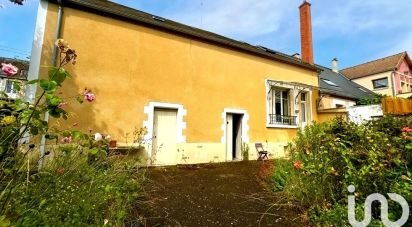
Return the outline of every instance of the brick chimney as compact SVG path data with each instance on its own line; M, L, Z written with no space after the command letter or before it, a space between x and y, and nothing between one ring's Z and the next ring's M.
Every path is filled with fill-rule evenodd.
M301 43L301 49L302 61L310 64L314 64L313 49L312 35L311 14L311 4L304 0L304 1L300 7L299 6L300 12L300 21Z

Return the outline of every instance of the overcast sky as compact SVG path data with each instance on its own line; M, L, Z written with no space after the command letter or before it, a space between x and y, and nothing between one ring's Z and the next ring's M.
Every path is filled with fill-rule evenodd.
M411 0L369 0L365 1L355 0L311 0L315 62L329 67L331 59L337 56L341 68L405 51L412 53L412 5ZM298 7L303 0L162 0L114 0L116 2L150 13L193 26L256 45L262 45L289 54L300 52ZM38 0L26 0L25 6L12 5L8 0L0 0L0 26L2 30L0 37L0 56L21 57L29 56L34 29Z

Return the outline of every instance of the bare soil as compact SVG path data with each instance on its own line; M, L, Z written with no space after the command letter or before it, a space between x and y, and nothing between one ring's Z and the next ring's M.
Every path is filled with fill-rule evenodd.
M148 180L144 188L145 190L143 202L140 202L134 210L135 218L139 220L141 226L302 226L303 214L289 204L280 193L274 193L267 189L267 184L262 179L262 161L257 161L179 166L149 169L147 174Z

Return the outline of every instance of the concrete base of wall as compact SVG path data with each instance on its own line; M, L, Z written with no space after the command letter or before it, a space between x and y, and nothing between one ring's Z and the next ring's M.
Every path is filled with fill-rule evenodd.
M177 145L176 155L176 159L175 164L193 164L208 163L231 162L235 160L226 160L226 144L218 143L183 143ZM269 153L269 159L279 158L287 157L286 147L289 142L267 142L257 141L263 144L263 146ZM151 166L155 161L155 157L151 157L152 148L149 144L145 146L144 151L139 154L142 160L141 164ZM255 147L255 143L247 143L248 151L248 160L257 160L258 157L257 152ZM244 158L242 154L242 159L234 161L240 161Z

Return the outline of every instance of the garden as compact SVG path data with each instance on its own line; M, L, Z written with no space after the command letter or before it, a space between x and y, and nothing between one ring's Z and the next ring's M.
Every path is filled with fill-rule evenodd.
M55 44L57 55L57 64L48 68L48 75L42 79L29 81L28 86L37 87L38 91L34 102L30 103L21 99L13 100L8 98L6 93L1 92L0 107L0 226L121 226L129 219L128 214L138 197L142 181L142 174L136 164L136 158L126 155L111 155L108 148L110 136L99 133L83 132L76 130L76 124L66 130L60 130L55 127L49 127L48 116L55 120L68 119L68 114L65 110L68 98L59 96L59 88L64 85L65 79L71 79L71 74L64 68L71 64L75 64L77 60L77 54L68 44L65 40L59 39ZM92 90L86 89L72 98L78 100L79 104L92 105L96 97ZM2 63L2 73L11 78L20 70L11 64ZM19 91L25 85L17 80L13 86Z
M77 54L65 40L59 39L55 44L57 53L57 65L49 67L48 76L38 80L27 81L27 85L38 88L36 98L32 104L21 99L12 100L2 91L0 104L0 226L107 226L140 225L142 221L140 214L136 214L137 202L143 185L144 173L138 166L138 157L126 153L122 155L112 154L109 150L110 135L76 130L76 124L65 130L50 126L47 115L56 120L69 118L65 109L69 99L76 99L80 105L92 105L96 97L92 90L86 88L73 97L60 97L59 89L71 76L66 66L77 62ZM373 193L387 194L394 193L401 195L408 204L412 204L412 179L411 167L412 145L412 118L387 116L358 125L339 118L323 123L314 123L299 131L296 139L288 147L288 158L271 161L267 161L256 175L258 181L268 181L267 187L277 196L281 195L287 199L287 205L297 211L294 218L312 226L349 226L348 209L354 205L356 220L369 220L364 211L369 209L364 201ZM371 206L371 226L384 226L385 210L379 203L373 202ZM403 209L396 201L388 200L388 219L394 222L402 217ZM1 69L4 75L12 77L19 69L10 64L2 63ZM15 82L15 88L20 91L25 85L20 82ZM142 130L136 130L137 139L142 137ZM349 202L352 195L355 199L355 204ZM231 175L226 173L219 175L223 178ZM178 198L176 207L182 202ZM411 225L411 218L405 223ZM259 192L258 186L253 192Z
M406 200L408 204L412 204L412 175L411 171L412 143L412 117L393 117L389 116L370 121L362 125L357 125L339 118L329 122L312 124L299 132L295 141L289 145L289 160L276 160L274 164L275 169L269 179L272 190L284 193L293 206L301 210L310 226L351 226L348 220L348 196L354 196L356 203L355 209L356 213L356 220L360 222L365 219L365 200L374 193L379 193L387 197L387 193L395 193L401 195ZM371 204L371 222L369 226L384 226L381 220L385 218L385 208L381 208L379 203L376 201ZM402 218L402 207L394 201L388 199L388 215L389 221L394 222ZM409 214L409 220L404 226L412 226L412 220Z

